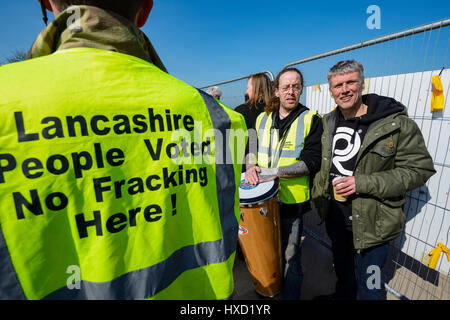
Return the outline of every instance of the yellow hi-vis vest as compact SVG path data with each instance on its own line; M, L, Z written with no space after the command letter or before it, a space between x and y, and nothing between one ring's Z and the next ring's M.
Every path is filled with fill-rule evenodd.
M227 163L231 153L224 138L230 128L245 130L245 122L241 115L224 106L206 94L166 74L150 63L129 55L89 48L79 48L59 51L51 55L0 67L0 299L221 299L229 297L233 291L233 267L239 220L239 198L237 185L240 179L241 165Z
M261 113L256 120L256 127L258 138L258 151L257 160L258 166L269 168L289 166L297 162L301 161L300 156L305 140L309 133L311 128L313 116L318 113L314 110L302 112L292 123L280 140L278 130L272 128L273 118L274 113ZM304 202L310 199L309 175L305 176L292 178L280 178L280 188L278 196L279 200L283 203L291 204Z

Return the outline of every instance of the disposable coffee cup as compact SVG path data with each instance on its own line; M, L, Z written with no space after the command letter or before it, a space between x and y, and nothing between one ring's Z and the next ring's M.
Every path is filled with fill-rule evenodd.
M335 200L340 202L344 202L348 199L347 198L342 196L342 195L336 193L336 187L344 183L340 183L335 186L334 183L336 181L342 178L345 178L342 176L336 176L332 181L333 186L334 198Z

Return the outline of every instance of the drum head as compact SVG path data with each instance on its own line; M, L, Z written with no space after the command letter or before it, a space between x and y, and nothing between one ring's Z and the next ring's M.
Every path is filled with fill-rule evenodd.
M258 203L266 201L271 199L277 194L279 185L278 179L253 186L245 182L245 173L241 173L241 180L239 188L240 204L243 205L249 205Z

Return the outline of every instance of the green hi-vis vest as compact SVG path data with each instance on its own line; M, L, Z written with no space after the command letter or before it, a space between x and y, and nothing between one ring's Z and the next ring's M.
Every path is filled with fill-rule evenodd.
M233 291L233 267L239 220L239 198L237 186L240 179L241 165L227 163L224 159L232 159L225 138L228 130L245 129L244 118L206 94L172 77L146 61L125 54L86 48L59 51L51 55L0 67L0 299L220 299L229 297Z
M311 110L302 112L292 123L280 140L278 130L272 128L273 118L273 113L261 113L258 117L256 123L256 127L258 138L258 149L257 162L259 166L269 168L289 166L299 161L305 138L309 135L312 123L313 117L318 111ZM291 204L304 202L310 199L309 175L305 176L292 178L280 178L280 188L278 196L279 200L283 203Z

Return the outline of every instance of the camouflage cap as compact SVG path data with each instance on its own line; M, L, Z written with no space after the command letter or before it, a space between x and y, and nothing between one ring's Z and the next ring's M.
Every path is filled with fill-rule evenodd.
M86 47L118 52L135 56L152 63L162 70L167 72L165 67L147 36L132 22L122 16L111 11L92 6L71 6L64 11L42 31L33 44L27 56L28 59L48 55L60 50L81 47Z

